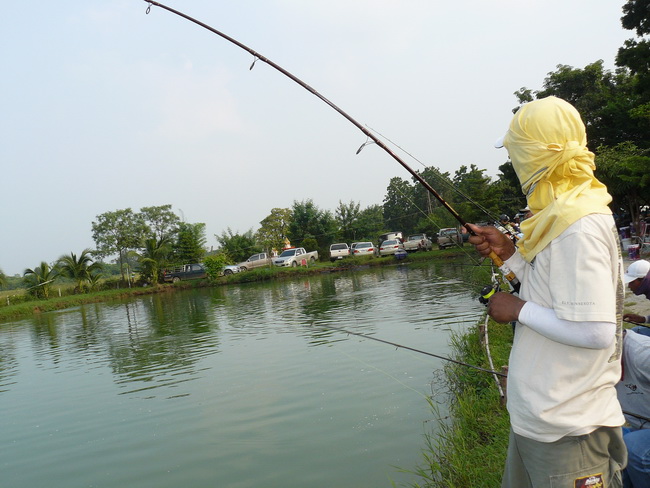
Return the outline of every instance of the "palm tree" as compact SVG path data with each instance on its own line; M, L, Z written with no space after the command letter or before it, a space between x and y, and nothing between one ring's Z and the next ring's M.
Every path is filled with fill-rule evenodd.
M93 262L90 249L84 249L78 258L72 251L69 255L60 256L57 264L62 275L75 280L76 284L74 289L75 293L81 293L84 282L89 281L92 273L97 270L101 270L101 264Z
M100 284L100 280L102 276L101 272L91 272L88 278L88 283L89 289L90 291L94 291L98 289Z
M141 267L140 272L142 277L154 284L158 282L160 270L165 264L171 251L171 243L168 238L164 237L158 240L154 238L146 239L144 243L144 248L142 254L138 256L139 262Z
M23 273L23 280L25 285L27 285L27 291L29 294L38 298L49 298L49 292L50 284L58 275L58 271L55 266L51 268L46 262L41 262L40 266L33 269L26 269Z

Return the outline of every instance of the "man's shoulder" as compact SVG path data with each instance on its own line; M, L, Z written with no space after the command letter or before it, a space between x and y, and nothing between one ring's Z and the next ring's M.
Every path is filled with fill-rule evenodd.
M599 233L604 231L609 232L613 229L615 229L615 225L613 217L611 214L597 214L590 214L582 217L568 227L565 231L565 233L587 232L594 232Z
M616 244L617 240L616 228L612 215L604 214L590 214L579 219L568 227L558 236L558 240L563 240L567 238L574 240L576 239L588 242L596 238L611 245Z

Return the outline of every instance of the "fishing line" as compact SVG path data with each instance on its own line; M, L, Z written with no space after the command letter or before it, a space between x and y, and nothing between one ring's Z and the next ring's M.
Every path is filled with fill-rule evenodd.
M468 201L481 211L487 216L494 221L497 222L499 219L479 203L474 200L468 195L464 193L437 168L433 166L427 166L419 159L383 134L375 129L367 125L368 128L386 140L391 144L407 155L426 169L429 169L435 172L441 182L460 196Z
M324 102L346 119L389 155L407 171L448 210L459 223L467 229L470 234L474 234L470 226L450 204L427 182L382 141L373 133L332 102L310 86L283 68L259 53L233 38L210 26L181 12L153 0L143 0L148 3L147 12L149 14L151 5L155 5L202 27L219 36L251 54L257 60L262 61L286 76ZM508 280L515 291L519 291L520 283L512 270L505 264L503 260L492 251L489 256ZM369 143L365 142L357 152L358 152Z
M439 355L425 351L378 338L339 327L321 324L317 324L313 321L310 326L320 327L333 330L352 335L372 340L399 348L411 351L443 360L480 371L498 376L507 377L506 374L477 366L445 356Z
M403 382L403 381L384 370L376 366L372 365L367 362L344 351L337 347L337 352L346 356L350 359L357 361L369 368L373 369L386 376L392 379L404 387L416 393L426 399L429 399L429 397L421 392Z
M410 196L406 195L398 186L393 187L407 200L432 224L440 230L443 229L437 222L433 220L429 214L428 214L416 204L414 200L412 200ZM454 246L460 249L467 256L478 266L482 263L481 262L474 253L469 253L461 244L454 240Z

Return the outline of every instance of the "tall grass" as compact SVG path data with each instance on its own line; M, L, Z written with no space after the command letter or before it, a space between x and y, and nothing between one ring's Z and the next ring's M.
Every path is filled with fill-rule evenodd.
M446 384L449 402L449 417L443 417L437 405L431 400L431 407L436 419L432 432L425 434L425 445L423 449L423 463L413 471L422 479L411 486L416 487L456 488L461 487L484 488L499 488L507 449L509 429L509 417L502 403L498 387L492 375L449 362L445 369ZM489 363L479 338L478 327L465 334L452 336L454 359L490 369ZM512 337L511 325L498 324L490 321L489 338L495 369L507 364Z

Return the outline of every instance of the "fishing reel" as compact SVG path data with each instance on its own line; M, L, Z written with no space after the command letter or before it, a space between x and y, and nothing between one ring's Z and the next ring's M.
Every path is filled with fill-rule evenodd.
M500 287L498 283L490 285L486 285L481 291L479 298L479 302L487 306L491 296L500 291Z

